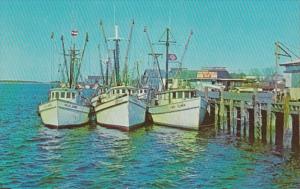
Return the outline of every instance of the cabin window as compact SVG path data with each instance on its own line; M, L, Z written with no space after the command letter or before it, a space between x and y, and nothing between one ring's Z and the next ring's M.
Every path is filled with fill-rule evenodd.
M143 93L143 90L140 90L140 93Z
M122 89L122 93L124 94L125 93L125 89Z
M161 100L162 99L162 95L158 95L158 99Z
M55 98L58 99L59 97L59 92L56 92L55 94Z
M172 98L175 99L176 99L176 92L173 92L172 94Z
M182 98L183 96L183 92L181 91L179 92L178 93L178 98Z
M65 98L65 92L61 92L61 98Z
M70 98L71 98L70 92L67 92L67 96L65 97Z
M184 98L189 98L189 93L190 92L186 91L184 93Z
M117 89L116 92L118 95L120 93L119 89Z
M193 98L196 97L195 91L192 91L191 94L192 99Z
M115 94L115 90L112 90L112 94Z
M75 99L75 93L72 93L72 99Z
M54 92L51 93L51 98L54 99Z
M148 90L144 89L144 93L147 93L147 91Z

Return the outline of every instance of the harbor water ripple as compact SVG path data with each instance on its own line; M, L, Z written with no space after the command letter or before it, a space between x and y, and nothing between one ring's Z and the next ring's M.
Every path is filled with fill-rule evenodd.
M244 141L239 141L226 134L216 134L214 129L208 129L198 132L181 130L158 126L145 127L129 133L105 128L99 126L89 125L80 128L56 130L45 128L37 114L37 107L40 102L47 100L49 85L43 84L0 84L0 188L300 188L300 158L292 154L276 155L265 146L251 146Z

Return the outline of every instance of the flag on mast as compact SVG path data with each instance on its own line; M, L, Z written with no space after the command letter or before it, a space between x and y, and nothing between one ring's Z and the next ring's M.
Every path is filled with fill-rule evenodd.
M72 36L75 37L78 35L78 31L76 30L72 30L71 33Z
M168 58L170 61L174 61L178 59L177 58L176 54L168 54Z

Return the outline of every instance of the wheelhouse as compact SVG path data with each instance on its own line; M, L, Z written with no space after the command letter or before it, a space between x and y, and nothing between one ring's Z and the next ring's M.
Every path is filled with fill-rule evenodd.
M123 94L130 95L136 95L138 94L138 90L136 88L132 87L122 86L117 86L119 87L114 87L109 90L108 90L106 94L110 95L108 96L121 95L125 95Z
M49 100L56 100L60 99L61 100L70 101L75 103L77 101L79 93L75 90L69 89L68 88L64 89L60 88L55 88L57 89L52 89L50 92L49 96Z
M195 89L184 89L180 90L171 90L160 93L159 92L156 96L155 103L157 106L159 101L160 103L161 104L168 104L172 102L179 102L183 100L197 98L199 97L199 95Z

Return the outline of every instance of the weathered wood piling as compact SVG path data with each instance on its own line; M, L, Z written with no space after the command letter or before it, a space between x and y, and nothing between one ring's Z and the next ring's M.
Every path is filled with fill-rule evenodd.
M252 144L259 142L263 144L270 144L275 146L280 149L285 148L289 148L294 152L300 152L300 102L292 102L288 94L286 94L284 98L280 100L274 100L274 95L271 93L242 93L226 92L220 91L222 92L209 92L205 97L209 100L210 112L213 112L213 120L215 124L215 128L219 131L229 133L237 137L241 137L245 138Z

